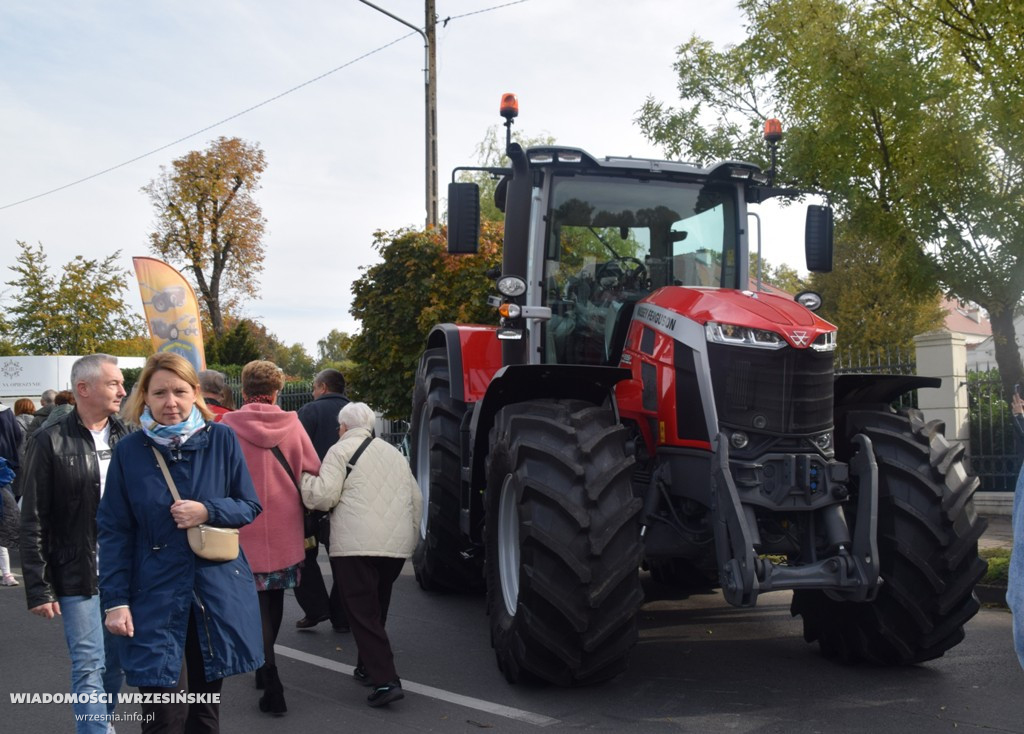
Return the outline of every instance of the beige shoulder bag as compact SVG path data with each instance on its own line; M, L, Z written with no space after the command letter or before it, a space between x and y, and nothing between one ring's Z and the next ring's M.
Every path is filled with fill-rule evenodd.
M187 529L187 536L190 547L197 556L212 561L229 561L237 558L239 550L239 531L235 528L221 528L203 524ZM156 457L169 489L175 501L182 501L162 455L155 447L151 447Z

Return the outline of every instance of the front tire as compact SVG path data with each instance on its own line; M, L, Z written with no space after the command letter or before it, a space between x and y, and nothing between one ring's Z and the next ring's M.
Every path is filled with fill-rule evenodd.
M414 575L423 590L481 590L482 576L478 566L466 560L463 553L469 545L464 539L459 526L461 481L460 429L467 405L451 397L448 359L446 349L430 349L423 354L417 372L413 400L410 461L423 495L423 515L420 528L420 540L413 556Z
M635 460L624 450L629 436L611 409L576 401L534 400L507 406L497 414L490 438L490 453L487 461L486 570L491 636L499 667L511 683L533 677L560 685L587 684L610 678L625 670L628 653L638 639L637 616L643 598L638 573L641 555L638 517L642 502L631 493L630 474Z
M919 410L911 410L904 416L884 410L854 410L845 415L846 439L861 432L871 439L878 467L879 500L878 517L878 549L883 583L874 602L836 601L821 591L794 591L791 613L803 617L805 641L817 641L823 654L849 662L864 661L885 665L913 664L937 658L964 639L964 624L980 609L973 590L988 566L978 555L977 542L987 523L975 514L972 497L979 484L977 478L968 474L962 463L963 445L946 442L941 421L925 422ZM845 445L840 440L838 448L842 454Z

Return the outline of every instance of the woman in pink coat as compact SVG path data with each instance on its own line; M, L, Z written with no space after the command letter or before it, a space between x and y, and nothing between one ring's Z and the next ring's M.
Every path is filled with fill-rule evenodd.
M263 511L255 521L240 530L240 543L254 573L260 606L266 664L257 673L257 687L266 689L259 701L261 711L279 715L287 710L274 655L274 646L282 620L285 588L296 588L300 580L300 564L304 558L303 505L293 477L301 477L303 472L319 473L320 462L311 442L294 412L286 412L275 404L284 382L281 370L270 361L252 361L242 369L242 391L244 404L239 410L222 415L221 423L233 429L237 435ZM280 451L280 457L274 454L275 447Z

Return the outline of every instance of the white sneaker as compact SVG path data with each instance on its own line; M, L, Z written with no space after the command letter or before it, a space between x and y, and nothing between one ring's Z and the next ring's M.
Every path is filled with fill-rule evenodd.
M17 586L20 584L11 573L5 573L0 581L0 585L5 586Z

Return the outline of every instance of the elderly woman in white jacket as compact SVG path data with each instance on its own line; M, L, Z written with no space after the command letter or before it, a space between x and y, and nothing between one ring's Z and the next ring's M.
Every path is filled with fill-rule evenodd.
M339 584L358 652L357 666L353 675L358 682L373 688L367 699L370 706L383 706L404 697L385 626L393 584L418 541L422 506L421 492L405 457L386 441L373 438L374 413L365 403L348 403L339 412L339 440L324 457L319 476L303 475L301 488L304 504L310 509L330 511L330 538L329 555L333 573Z

